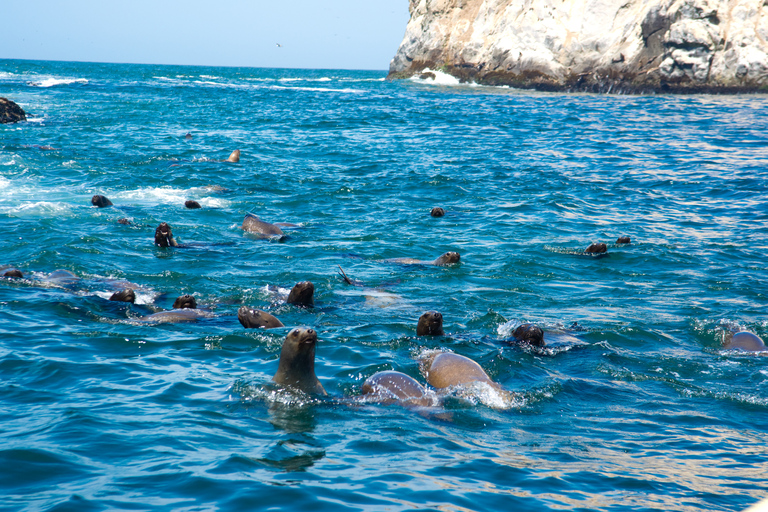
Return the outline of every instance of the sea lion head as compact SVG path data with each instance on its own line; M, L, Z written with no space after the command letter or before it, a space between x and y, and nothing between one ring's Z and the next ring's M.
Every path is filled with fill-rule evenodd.
M616 243L619 244L627 244L631 243L631 238L628 236L621 236L617 239Z
M185 207L191 209L200 209L201 207L200 203L194 200L189 200L185 201Z
M155 237L155 245L162 247L170 247L175 246L175 242L173 238L171 227L168 223L163 222L156 228Z
M325 390L317 378L314 369L315 350L317 341L317 332L310 328L294 328L287 334L282 346L278 370L272 380L279 384L294 387L307 393L326 394Z
M768 350L768 348L760 337L750 332L744 331L736 333L728 340L724 343L724 348L730 350L739 350L751 352L760 352Z
M430 213L432 217L441 217L445 215L445 210L441 207L434 207L431 211Z
M92 205L101 208L114 205L107 197L101 195L94 195L91 200Z
M543 330L535 324L525 323L517 327L513 333L515 340L535 346L541 347L545 345L543 337Z
M445 265L457 263L460 261L460 256L458 252L450 251L445 253L435 260L434 263L436 265Z
M417 327L417 336L432 335L444 335L443 326L443 317L441 313L436 311L428 311L423 313L419 319Z
M114 293L110 296L109 300L112 301L126 302L135 303L136 296L133 289L128 288Z
M196 309L197 304L193 296L189 295L190 294L186 294L179 297L174 301L173 306L174 309Z
M239 162L240 158L240 150L238 149L233 151L230 155L227 160L229 162L235 163Z
M238 319L243 327L248 328L275 328L284 326L281 321L272 315L261 310L249 308L246 306L242 306L238 311Z
M302 306L311 307L315 304L313 303L314 285L309 281L304 281L296 284L292 289L286 301L287 303Z
M23 275L21 271L17 269L8 269L10 270L6 270L3 274L2 277L13 278L23 278Z
M589 247L585 249L585 252L591 254L601 254L607 252L607 245L601 242L599 243L592 243Z

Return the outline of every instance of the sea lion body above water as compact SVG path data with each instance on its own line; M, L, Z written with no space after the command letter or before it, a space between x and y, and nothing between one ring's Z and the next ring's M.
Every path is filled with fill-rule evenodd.
M601 242L599 243L593 243L585 249L585 253L592 254L602 254L607 252L607 245Z
M768 351L768 348L760 337L752 333L743 331L736 333L724 343L724 348L728 350L738 350L752 352L759 352Z
M13 278L23 278L23 274L20 270L13 268L9 269L8 269L3 272L2 277Z
M284 232L276 225L265 222L261 220L256 216L250 213L246 214L246 215L242 225L242 229L251 233L267 236L284 235Z
M91 200L92 205L101 208L106 207L114 205L108 198L102 195L94 195Z
M287 303L299 306L310 307L314 306L313 296L314 292L314 285L309 281L304 281L298 283L293 287L286 300Z
M513 333L514 337L517 341L539 347L545 346L544 335L543 330L535 324L525 323L517 327Z
M185 202L185 207L189 209L198 209L202 208L199 202L198 202L194 200L188 200L186 201Z
M227 159L226 161L229 162L234 163L238 163L240 159L240 150L238 149L233 151Z
M200 318L213 316L209 312L196 309L197 305L193 296L186 294L177 298L174 302L172 310L155 313L138 319L141 323L172 323L195 322Z
M630 244L631 242L631 238L628 236L621 236L617 239L616 244Z
M437 335L439 336L444 335L443 326L443 318L442 314L436 311L428 311L423 313L419 319L417 326L417 336L433 335Z
M459 385L463 385L470 384L474 382L483 382L495 388L499 388L498 384L494 383L478 363L466 357L456 354L448 352L441 352L433 358L429 365L427 372L427 380L430 385L437 389L441 389Z
M368 398L372 398L381 403L404 403L409 405L426 406L434 405L427 392L426 388L411 377L403 373L396 371L383 371L377 373L366 379L362 387L363 394Z
M314 369L315 351L317 340L317 334L315 330L306 328L295 328L288 333L282 345L278 369L272 380L278 384L295 388L306 393L328 395L316 375Z
M173 237L171 226L167 222L163 222L156 228L155 235L155 245L162 247L178 247L179 245Z
M441 207L434 207L431 211L430 213L432 217L443 217L445 214L445 210Z
M281 321L272 315L264 311L243 306L238 311L238 319L244 328L274 328L283 327L284 325Z
M136 297L134 290L127 287L126 289L116 292L111 295L109 299L110 301L125 302L135 303Z
M428 261L411 258L397 258L384 260L389 262L403 264L412 264L431 265L442 266L460 262L460 256L458 252L451 251L445 253L433 261Z

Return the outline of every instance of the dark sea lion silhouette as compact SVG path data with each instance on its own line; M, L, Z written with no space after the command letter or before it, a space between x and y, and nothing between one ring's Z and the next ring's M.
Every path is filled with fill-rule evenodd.
M432 217L443 217L445 214L445 210L441 207L434 207L431 211L430 213Z
M584 253L593 254L602 254L607 252L607 244L600 242L598 243L593 243L585 249Z
M617 239L616 244L627 244L631 243L631 238L628 236L621 236Z
M529 323L524 323L517 327L513 333L514 338L518 341L539 347L545 346L544 335L543 330L537 325Z
M194 200L188 200L186 201L185 202L185 207L189 209L198 209L202 208L199 202L198 202Z
M92 205L101 208L106 207L114 205L108 198L102 195L94 195L91 200Z
M328 395L316 375L314 369L317 334L315 330L308 328L295 328L288 333L282 345L278 369L272 380L278 384L295 388L307 393L313 394Z
M284 325L281 321L272 315L262 310L249 308L246 306L242 306L238 311L238 319L244 328L272 328L283 327Z
M312 282L308 281L305 281L295 284L286 300L287 303L299 306L310 307L314 306L313 296L314 292L314 286Z
M112 294L109 299L111 301L126 302L135 303L136 296L133 289L127 288Z
M167 222L163 222L156 228L155 235L155 245L162 247L178 247L179 245L173 237L171 226Z
M436 311L427 311L420 316L417 326L417 336L432 335L444 335L443 326L443 318L442 314Z

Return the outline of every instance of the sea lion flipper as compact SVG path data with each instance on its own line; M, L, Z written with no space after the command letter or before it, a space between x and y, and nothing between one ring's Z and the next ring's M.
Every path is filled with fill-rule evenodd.
M346 283L350 285L354 285L354 284L346 274L340 265L338 265L340 271L340 275Z

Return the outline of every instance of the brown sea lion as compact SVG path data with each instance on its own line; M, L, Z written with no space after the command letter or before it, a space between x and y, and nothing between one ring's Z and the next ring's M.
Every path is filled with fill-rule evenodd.
M264 311L243 306L238 311L238 319L244 328L274 328L283 327L284 325L281 321L272 315Z
M599 243L593 243L585 249L585 253L592 254L601 254L607 252L607 245L601 242Z
M102 195L94 195L91 200L92 205L101 208L106 207L114 205L108 198Z
M234 163L238 163L240 159L240 150L238 149L233 151L227 159L226 161L229 162Z
M2 275L2 277L13 278L23 278L23 274L20 270L13 268L15 269L11 269L5 270L5 271Z
M126 302L135 303L136 296L133 289L127 288L112 294L109 299L111 301Z
M441 313L436 311L427 311L420 316L417 326L417 336L434 335L444 335L443 326L443 317Z
M307 328L295 328L288 333L282 346L278 369L272 380L281 385L293 387L306 393L328 395L314 372L315 352L317 340L317 334L315 330Z
M479 364L469 358L456 354L448 352L441 352L434 357L429 364L427 372L427 380L429 384L435 388L440 389L475 382L483 382L488 384L495 388L499 388L499 385L492 381Z
M314 285L309 281L304 281L296 284L292 289L286 301L289 304L307 307L313 307L314 305L313 299L314 289Z
M433 217L443 217L445 214L445 210L441 207L435 207L431 209L430 215Z
M368 398L374 399L378 402L385 403L405 403L406 405L429 406L433 404L431 398L428 396L426 388L411 377L403 373L396 371L384 371L376 373L364 381L362 388L362 393Z
M518 341L539 347L545 346L545 342L543 338L543 330L535 324L525 323L517 327L513 333L514 338Z
M191 295L187 294L183 294L185 295L180 296L174 301L173 306L174 309L197 309L197 304L195 298Z
M172 233L171 226L165 222L163 222L156 228L155 237L155 245L162 247L178 247L179 245L175 240Z
M730 338L726 340L722 347L728 350L738 350L752 352L759 352L768 351L768 348L760 337L752 333L745 331L734 333Z
M117 221L117 223L124 225L130 225L132 224L130 220L126 218L119 218Z
M246 214L246 215L242 225L243 230L265 236L283 235L284 233L278 226L262 221L256 216L250 213Z
M199 202L198 202L194 200L188 200L186 201L185 202L185 207L189 209L198 209L202 208Z
M460 256L458 252L451 251L445 253L433 261L428 261L409 258L398 258L385 260L389 262L404 264L414 264L431 265L442 266L457 263L460 261Z
M631 243L631 238L628 236L621 236L617 239L616 244L627 244Z
M209 317L213 315L209 312L196 309L197 307L196 301L193 296L186 294L177 298L174 302L172 310L155 313L138 319L139 322L148 323L172 323L195 322L200 318Z

